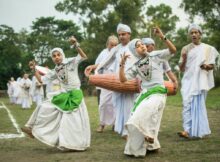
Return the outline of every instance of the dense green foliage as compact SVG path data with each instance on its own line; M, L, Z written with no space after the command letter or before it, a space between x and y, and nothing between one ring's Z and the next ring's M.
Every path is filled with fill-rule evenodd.
M80 17L80 22L75 22L62 20L58 20L53 17L40 17L33 21L32 28L30 32L23 30L16 34L11 27L3 25L0 26L0 61L2 65L0 68L0 89L6 89L6 82L12 75L16 78L22 75L23 72L29 72L27 64L28 64L29 60L34 59L41 65L48 65L51 69L54 65L51 61L49 51L55 47L61 47L64 51L67 57L76 55L76 51L70 48L68 41L68 38L74 34L81 44L81 46L89 58L87 61L82 63L79 68L80 76L82 82L83 88L87 88L86 79L83 74L83 71L88 64L93 64L101 50L105 48L107 37L112 34L116 34L116 27L119 22L127 24L132 28L132 38L152 37L156 42L157 49L161 49L165 47L164 43L152 34L152 27L158 25L170 40L172 40L177 48L177 55L169 61L173 68L178 62L180 55L181 48L190 42L187 35L187 29L185 28L176 29L176 23L181 20L175 15L173 13L171 7L162 3L157 6L147 6L147 0L65 0L59 2L55 7L59 12L71 13ZM204 20L201 24L204 30L203 38L203 42L213 45L218 50L220 50L220 36L219 11L220 5L217 0L208 2L204 0L195 0L193 3L188 0L183 0L181 6L190 16L190 23L195 21L198 16ZM217 82L220 86L220 72L215 72Z

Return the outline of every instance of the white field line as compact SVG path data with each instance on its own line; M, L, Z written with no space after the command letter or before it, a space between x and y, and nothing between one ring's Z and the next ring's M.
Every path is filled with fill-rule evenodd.
M5 106L3 102L1 102L1 104L0 108L4 109L6 110L11 121L13 125L16 129L18 133L19 134L12 134L4 133L0 133L0 139L5 139L14 138L18 138L25 137L24 133L21 131L15 119L11 113L11 111Z

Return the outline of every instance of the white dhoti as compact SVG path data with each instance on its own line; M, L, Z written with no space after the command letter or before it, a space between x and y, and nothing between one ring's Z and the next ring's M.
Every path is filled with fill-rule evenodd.
M116 109L116 113L115 128L114 130L123 136L127 135L127 130L125 129L125 125L128 120L130 116L131 109L133 108L135 99L136 98L136 94L130 93L120 93L114 92L113 97L114 106Z
M135 111L129 119L127 123L126 124L126 128L128 132L128 139L125 148L124 153L128 155L133 155L137 157L141 156L145 156L147 148L148 149L150 150L160 148L160 144L158 140L158 134L162 117L162 116L166 101L166 95L162 94L154 94L144 99L137 107ZM154 144L149 145L149 143L145 142L145 137L149 137L154 138Z
M50 102L50 100L46 100L39 106L35 110L26 125L26 127L32 128L32 133L35 138L48 145L56 147L60 149L86 150L90 145L90 130L89 119L87 111L86 106L83 99L78 109L69 113L63 112L57 109L55 105Z
M115 119L115 108L113 107L112 96L113 92L105 89L101 89L100 100L99 109L100 121L100 125L114 125Z

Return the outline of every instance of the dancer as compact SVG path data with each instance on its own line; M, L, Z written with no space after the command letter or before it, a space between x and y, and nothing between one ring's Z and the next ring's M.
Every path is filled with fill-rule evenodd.
M128 132L128 139L125 148L124 153L127 155L132 155L136 157L145 157L147 149L149 144L153 144L157 140L158 148L160 145L158 139L158 134L162 117L162 116L166 101L166 96L167 90L164 86L163 71L161 70L160 63L162 61L167 61L172 55L168 53L152 56L147 53L147 49L140 39L133 39L129 44L129 48L132 53L141 57L141 59L133 66L125 72L124 66L129 55L124 53L121 60L120 65L119 77L121 82L126 82L126 81L136 77L140 78L142 81L141 86L142 90L140 94L136 100L129 119L126 124L126 128ZM161 37L160 38L169 43L171 42L168 39L164 39L164 36L160 29L157 34Z
M36 70L35 74L36 77L40 83L50 80L58 79L60 81L61 89L47 94L48 99L44 101L37 107L28 121L25 126L25 127L21 129L31 137L34 137L46 144L51 146L56 147L62 150L77 150L82 151L87 149L90 145L90 130L89 119L86 106L84 101L82 92L80 88L80 82L78 74L78 67L79 63L87 58L86 54L83 52L75 38L71 36L70 41L75 47L79 53L76 57L70 58L65 58L64 51L60 48L55 48L51 50L51 55L52 59L55 64L55 69L51 71L46 75L41 77ZM34 70L35 64L31 62L29 67Z

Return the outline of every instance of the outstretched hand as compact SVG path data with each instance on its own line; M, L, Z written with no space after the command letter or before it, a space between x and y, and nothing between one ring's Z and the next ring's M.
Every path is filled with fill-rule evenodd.
M94 65L91 65L87 67L86 68L84 72L85 76L89 77L88 76L92 73L92 71L96 69Z
M157 26L158 27L154 27L153 30L153 31L155 35L160 37L162 40L164 37L164 35L160 28Z
M69 42L73 45L75 45L77 43L77 39L73 36L72 35L69 39Z
M121 55L121 65L124 65L127 59L128 57L129 59L130 55L126 53L125 53Z
M34 70L36 65L36 63L33 59L32 61L29 61L29 68L32 70Z

